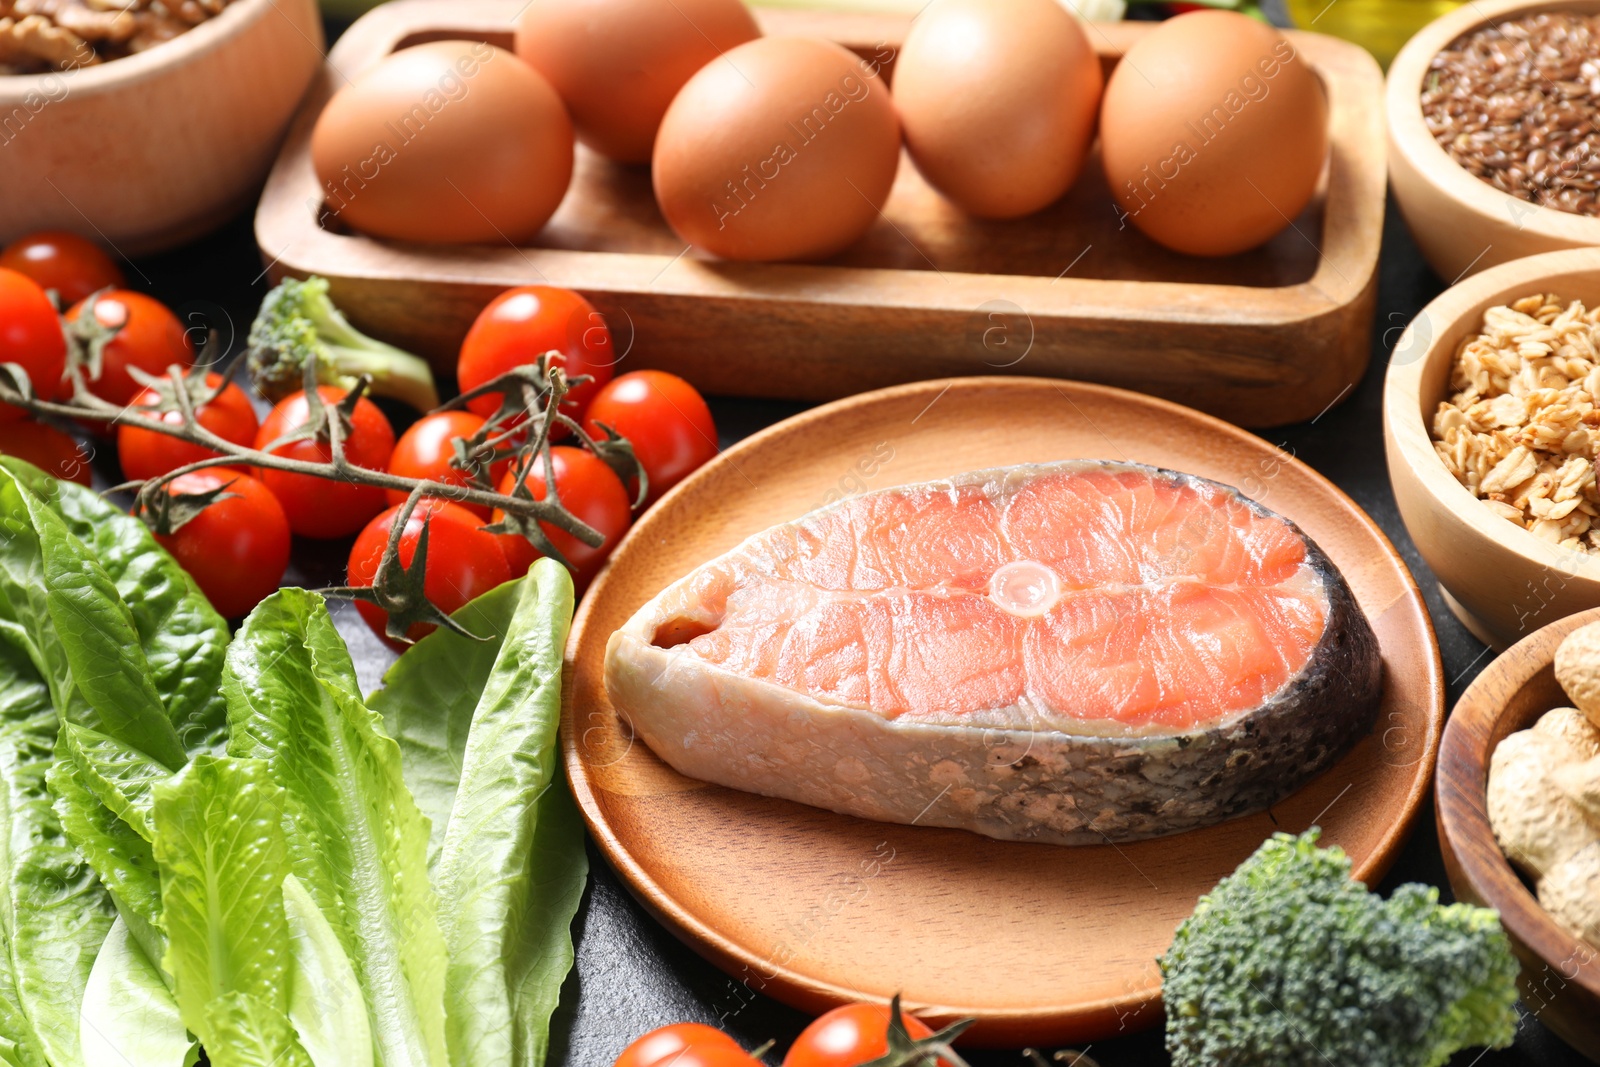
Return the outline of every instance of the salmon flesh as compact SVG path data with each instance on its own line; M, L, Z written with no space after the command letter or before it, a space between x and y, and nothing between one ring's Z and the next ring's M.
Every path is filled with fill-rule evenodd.
M876 820L965 829L996 838L1073 845L1134 840L1189 830L1265 809L1318 775L1373 727L1382 684L1377 638L1338 569L1298 527L1222 483L1128 462L1072 461L977 471L941 481L868 492L758 534L661 591L609 639L604 677L612 705L659 757L688 777Z

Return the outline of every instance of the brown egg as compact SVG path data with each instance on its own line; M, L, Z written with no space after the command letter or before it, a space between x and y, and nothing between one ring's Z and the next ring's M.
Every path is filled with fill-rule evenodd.
M1011 218L1034 213L1060 198L1078 177L1092 141L1103 83L1099 62L1079 21L1057 0L933 0L915 19L895 65L893 94L909 151L926 180L966 212L983 217Z
M510 52L481 42L441 41L403 49L334 94L320 116L312 135L312 158L328 210L355 229L380 237L435 243L522 241L536 234L558 207L572 176L573 130L561 101L549 83Z
M1229 255L1257 246L1280 231L1305 208L1315 191L1328 151L1327 102L1319 80L1305 59L1279 31L1241 14L1207 10L1173 18L1138 41L1121 60L1107 84L1101 115L1101 137L1106 177L1127 221L1172 250L1203 256Z
M515 52L548 79L566 103L581 141L603 155L625 163L649 163L657 130L669 103L691 76L721 53L761 35L756 23L741 0L532 0L516 22Z
M669 224L684 240L724 258L742 260L824 259L854 242L872 225L892 186L900 155L899 127L888 89L876 73L876 66L833 43L805 38L761 38L735 48L697 73L674 99L662 122L653 157L653 180L658 203Z

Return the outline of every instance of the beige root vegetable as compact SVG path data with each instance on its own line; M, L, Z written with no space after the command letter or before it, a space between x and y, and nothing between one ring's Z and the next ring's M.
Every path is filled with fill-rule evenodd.
M1537 894L1540 903L1559 924L1578 937L1592 944L1600 945L1600 840L1595 840L1550 869L1538 883Z
M1579 761L1579 753L1563 741L1536 730L1525 730L1506 737L1496 748L1491 759L1487 796L1488 815L1498 841L1509 860L1537 880L1547 872L1600 835L1555 779L1556 771Z
M1563 640L1556 653L1554 667L1557 679L1574 703L1593 723L1600 725L1600 623L1591 623L1572 632Z
M1549 737L1571 748L1579 760L1586 760L1600 755L1600 727L1593 723L1581 712L1575 708L1568 707L1555 709L1543 715L1531 729L1534 733Z
M1556 766L1552 776L1555 784L1568 799L1587 819L1600 823L1600 758L1592 758Z
M1589 943L1600 946L1600 622L1573 631L1560 644L1554 662L1555 675L1575 707L1558 708L1544 714L1532 728L1507 736L1495 749L1491 759L1487 796L1488 814L1494 833L1507 858L1535 880L1538 900L1558 924Z

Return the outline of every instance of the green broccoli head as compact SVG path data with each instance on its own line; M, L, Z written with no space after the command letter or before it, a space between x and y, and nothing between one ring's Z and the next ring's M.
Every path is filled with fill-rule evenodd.
M304 280L287 278L266 295L248 337L248 362L257 390L274 402L304 387L306 367L313 367L316 383L348 390L364 375L370 376L372 394L396 398L424 412L438 405L438 396L429 365L418 357L374 339L355 329L331 302L327 280L316 275Z
M1350 878L1350 861L1339 848L1318 849L1316 828L1298 837L1277 833L1199 903L1162 959L1168 1047L1176 1067L1324 1067L1328 1064L1360 1063L1373 1067L1440 1067L1458 1048L1509 1045L1515 1033L1518 965L1495 911L1462 904L1440 906L1434 887L1404 884L1386 901Z

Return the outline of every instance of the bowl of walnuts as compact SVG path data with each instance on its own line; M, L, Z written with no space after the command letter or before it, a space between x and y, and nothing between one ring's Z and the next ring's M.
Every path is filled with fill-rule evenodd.
M158 251L200 236L249 205L302 95L322 65L322 27L315 0L0 0L0 244L30 230L69 229L97 237L127 256Z

